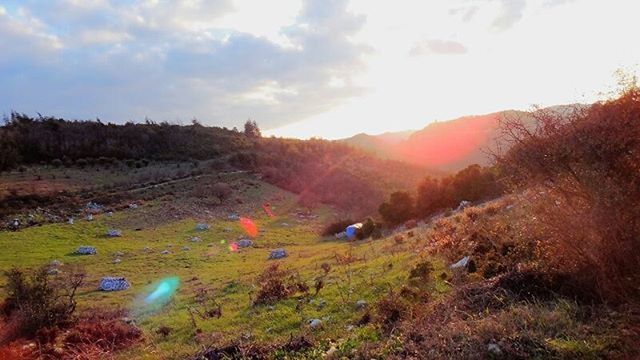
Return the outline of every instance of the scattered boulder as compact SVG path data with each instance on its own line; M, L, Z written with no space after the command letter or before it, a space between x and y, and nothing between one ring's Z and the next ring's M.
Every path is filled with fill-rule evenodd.
M57 268L50 268L47 270L47 274L50 275L56 275L60 273L61 271Z
M99 289L102 291L119 291L129 289L130 285L127 280L123 277L103 277L100 282Z
M193 242L200 242L202 241L200 237L191 237L190 241Z
M237 213L233 213L228 216L228 220L235 221L239 220L240 218L240 217Z
M13 219L10 223L9 225L9 229L15 231L19 229L21 225L21 223L19 219Z
M469 256L465 256L457 262L449 266L450 269L466 268L471 260Z
M367 302L366 301L361 299L356 302L356 308L357 310L361 310L367 307Z
M162 253L161 254L165 255L170 253L169 250L164 250L160 252Z
M50 267L58 267L63 265L64 264L60 261L56 259L54 260L52 260L49 264Z
M286 257L287 255L286 250L281 248L278 249L270 250L269 259L281 259Z
M118 251L113 254L116 257L121 257L125 255L124 252Z
M138 207L139 206L135 203L131 203L130 205L129 203L129 208L132 209L137 209Z
M253 243L251 240L247 239L242 239L236 242L238 246L238 247L243 248L249 247L253 245Z
M460 202L458 207L457 207L455 211L459 211L463 210L468 207L471 206L471 202L469 201L464 200Z
M67 222L69 225L73 225L74 223L74 221L73 217L69 217L67 220Z
M96 251L95 247L89 246L81 246L76 250L76 254L81 255L93 255L97 254L97 249Z
M318 319L311 319L309 320L308 321L308 325L310 328L315 330L321 328L322 326L322 320Z
M117 264L121 262L121 259L119 258L117 258L112 261L113 264Z
M501 356L503 353L501 349L498 344L491 342L493 343L489 343L487 347L487 351L491 354L495 356Z
M205 223L201 223L197 224L195 229L198 231L205 231L209 230L209 225Z
M101 205L97 203L93 202L89 202L85 207L85 210L91 214L95 214L100 213L103 211L104 207Z
M184 251L186 251L190 250L190 247L185 245L185 246L182 247L183 252Z
M109 229L106 234L107 237L121 237L122 235L121 231L119 230L113 229Z
M105 214L109 217L112 217L113 216L113 212L111 211L110 211Z
M89 213L86 217L85 220L91 222L89 221L93 221L93 214Z

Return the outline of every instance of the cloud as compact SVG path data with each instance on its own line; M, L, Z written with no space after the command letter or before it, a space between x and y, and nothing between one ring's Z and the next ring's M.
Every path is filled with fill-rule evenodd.
M188 120L195 116L203 123L235 127L250 117L257 120L264 128L278 127L325 111L365 91L354 84L353 77L364 68L363 57L370 49L351 40L365 23L365 18L347 11L347 0L303 0L302 8L292 24L282 24L281 32L289 46L274 42L268 38L217 25L217 20L234 11L231 0L211 1L151 1L125 2L120 0L102 1L57 0L45 1L12 2L0 12L0 48L4 54L16 54L0 64L0 113L14 110L32 113L38 112L73 118L95 118L117 122L150 118L157 120ZM340 79L340 86L335 86L335 79ZM19 11L29 16L21 17Z
M524 10L526 6L526 0L499 0L501 4L501 12L497 18L496 17L490 26L494 29L500 31L506 30L510 28L522 18Z
M471 21L478 11L479 10L478 6L469 6L467 7L463 7L451 9L449 11L449 15L454 15L452 16L460 15L461 19L463 22L467 22Z
M410 51L410 56L418 56L428 54L463 54L468 51L466 47L462 44L458 42L449 40L439 40L436 39L432 40L422 41L415 44Z

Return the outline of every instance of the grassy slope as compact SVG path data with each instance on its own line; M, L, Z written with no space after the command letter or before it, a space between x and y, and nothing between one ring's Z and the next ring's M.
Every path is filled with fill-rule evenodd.
M415 255L410 244L396 245L391 239L354 244L320 239L315 231L321 222L335 215L328 207L316 209L317 220L302 220L295 216L295 203L292 194L282 193L280 202L271 202L277 217L272 219L266 218L259 207L259 199L273 196L278 190L265 184L242 195L253 204L253 210L245 214L254 218L261 232L255 240L255 247L231 253L221 241L231 242L243 233L237 222L229 221L221 214L207 220L212 229L205 232L195 232L196 219L188 218L169 221L155 227L134 231L137 226L144 227L145 219L167 203L152 201L139 208L115 213L111 218L101 215L92 222L77 220L74 225L52 224L25 229L19 232L0 232L0 248L11 250L0 252L0 270L7 270L13 266L32 267L57 259L66 264L81 264L87 269L88 281L79 296L80 309L121 307L127 309L135 309L136 298L146 290L151 282L167 276L178 276L182 282L174 301L156 314L139 318L138 323L145 332L146 343L124 353L121 357L181 358L202 348L193 338L194 330L186 307L193 304L194 291L200 287L213 288L222 307L222 318L196 322L205 334L217 334L223 338L234 339L250 333L253 339L261 341L284 341L290 334L308 330L305 321L312 318L324 319L325 328L315 335L317 339L344 337L345 327L363 315L354 307L356 300L365 299L370 303L393 287L405 281ZM284 267L296 271L309 286L313 287L313 279L322 273L320 263L329 263L332 268L325 287L312 304L303 305L302 314L296 310L297 299L290 299L277 303L274 309L263 306L251 307L250 302L254 279L270 262L267 258L269 249L283 247L289 252L289 257L280 261ZM133 286L128 290L115 293L106 293L95 290L102 276L125 276ZM76 256L71 253L80 245L93 245L99 250L96 256ZM343 255L350 251L362 260L338 266L335 253ZM113 225L123 230L123 237L112 239L102 236ZM167 338L161 338L153 332L162 325L175 329ZM376 336L372 328L366 327L355 330L365 336ZM114 252L125 252L120 264L113 264ZM438 291L444 291L446 286L438 279L436 285ZM314 305L320 299L327 301L324 309ZM195 243L189 240L191 236L199 236L203 242ZM171 250L170 255L159 254L164 249ZM351 294L347 274L351 274ZM151 247L151 252L145 252L144 247ZM181 250L186 244L191 250Z

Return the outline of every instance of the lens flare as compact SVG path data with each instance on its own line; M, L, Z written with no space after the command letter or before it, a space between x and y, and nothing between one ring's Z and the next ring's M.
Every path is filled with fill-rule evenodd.
M222 239L224 240L220 240L220 244L225 244L226 242L226 240Z
M180 281L178 277L167 277L156 282L145 288L144 292L138 295L134 301L131 313L131 316L139 320L145 317L153 314L160 310L169 303L177 291Z
M249 218L241 217L240 220L240 225L245 232L251 237L256 237L258 233L258 231L257 227L254 222L250 219Z
M144 300L145 304L156 304L158 303L163 304L169 301L178 288L179 282L179 277L171 277L169 278L165 278L158 282L152 292L146 296Z
M238 249L238 244L234 242L229 245L229 251L234 252L236 252Z

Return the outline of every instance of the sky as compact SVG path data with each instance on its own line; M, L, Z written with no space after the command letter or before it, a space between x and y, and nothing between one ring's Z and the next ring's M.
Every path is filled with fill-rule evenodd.
M241 128L247 119L256 120L266 135L306 138L315 137L334 139L365 132L370 134L424 128L429 122L503 110L595 101L615 86L617 69L638 74L640 51L637 26L640 0L297 0L143 0L0 0L0 115L16 112L119 123L149 120L189 124L195 117L201 124Z

